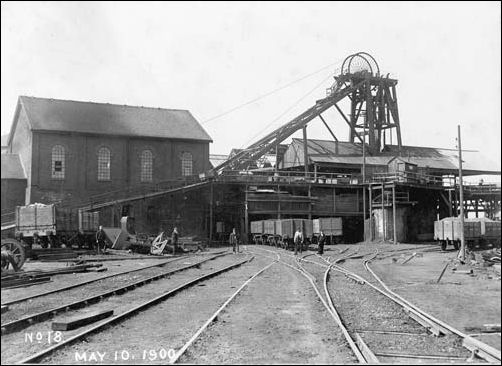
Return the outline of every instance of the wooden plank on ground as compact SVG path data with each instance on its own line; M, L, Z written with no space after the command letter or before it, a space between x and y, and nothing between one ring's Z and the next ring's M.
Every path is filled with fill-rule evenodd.
M356 333L356 342L359 349L368 363L380 363L378 359L368 346L366 344L358 333Z
M484 324L480 326L476 326L464 327L467 332L488 333L500 333L501 331L501 324Z
M52 324L52 330L57 331L63 331L72 330L95 322L104 319L113 315L114 310L101 310L103 311L98 311L84 314L54 322Z
M24 287L50 282L52 278L48 277L42 277L44 278L40 278L25 280L23 280L23 282L19 281L15 283L10 283L12 281L9 281L9 283L5 283L2 280L1 288L4 289L10 289Z

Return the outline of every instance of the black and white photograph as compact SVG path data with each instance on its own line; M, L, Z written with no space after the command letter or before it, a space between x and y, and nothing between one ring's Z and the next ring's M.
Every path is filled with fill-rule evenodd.
M304 365L406 364L501 364L501 2L497 1L325 1L1 1L1 365L252 364Z

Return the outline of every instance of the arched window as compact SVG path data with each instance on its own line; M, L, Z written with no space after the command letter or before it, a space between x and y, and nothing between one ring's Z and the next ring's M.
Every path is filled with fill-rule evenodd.
M52 160L51 177L54 179L65 179L65 150L63 146L59 145L55 145L52 149Z
M98 181L106 181L110 180L111 160L111 156L110 151L109 149L105 147L101 147L98 152L98 173L97 177Z
M182 176L188 176L192 175L193 166L192 155L191 153L187 152L183 152L181 156L181 162Z
M153 155L151 151L149 150L143 150L141 154L141 174L140 176L141 182L151 182L153 179Z

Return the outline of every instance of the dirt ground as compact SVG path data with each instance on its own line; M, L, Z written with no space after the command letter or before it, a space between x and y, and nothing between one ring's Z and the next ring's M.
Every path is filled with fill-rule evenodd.
M405 256L397 255L395 263L392 257L373 262L372 269L396 292L428 313L466 333L465 327L480 326L484 324L501 324L501 288L500 275L496 274L493 267L472 266L461 266L459 270L473 269L473 275L463 274L458 274L452 271L453 266L448 267L439 283L436 282L447 261L455 259L457 253L453 251L448 252L424 252L422 257L415 257L405 264L401 264L409 255ZM501 349L500 334L486 335L479 339L499 349Z
M181 363L236 363L240 364L291 363L356 363L355 359L345 340L308 282L300 273L277 262L249 284L195 343L180 360ZM166 355L160 356L160 350L179 349L243 282L277 257L263 248L280 253L282 260L294 266L295 260L291 252L264 246L249 245L247 253L225 256L144 286L119 296L111 297L82 310L72 311L72 315L93 310L114 309L115 315L201 275L255 255L252 261L184 291L169 299L97 334L88 337L56 353L41 363L166 363ZM436 281L445 264L456 256L456 252L442 252L433 247L421 245L381 243L327 246L324 256L333 258L354 253L369 255L378 251L381 256L372 262L372 269L395 291L424 310L462 331L467 327L500 322L500 275L491 267L473 266L474 275L456 274L449 267L438 285ZM159 267L99 281L75 289L14 305L2 317L2 323L120 286L128 282L174 269L203 260L210 254L221 253L223 248L214 248L204 254L191 255ZM171 258L129 260L102 262L109 271L101 273L83 273L53 276L53 282L20 289L2 290L2 303L11 300L80 282L151 265ZM69 315L59 314L53 319L29 326L21 331L2 336L2 364L15 362L39 351L47 346L47 335L52 321ZM361 259L346 260L342 265L370 280L370 274L363 268ZM65 263L53 263L27 262L25 270L65 267ZM334 301L344 306L344 295L333 276ZM500 349L500 334L479 337L479 339ZM44 333L43 342L27 342L26 334ZM369 321L352 316L352 320L363 332L363 325ZM364 337L369 343L378 344L382 338L371 340L372 334L364 333ZM81 331L86 327L63 333L64 340ZM103 360L94 362L90 357L98 352L105 355ZM401 263L414 252L420 253L405 264ZM346 303L345 312L350 314L351 305ZM419 329L409 328L409 332L421 333ZM312 261L323 261L313 256L309 256ZM355 290L359 285L348 283ZM391 324L393 320L382 314Z
M246 290L219 316L218 321L210 327L180 361L190 363L217 364L269 364L312 363L316 364L339 363L352 363L356 361L337 326L329 316L308 282L302 275L291 269L277 263L250 284Z

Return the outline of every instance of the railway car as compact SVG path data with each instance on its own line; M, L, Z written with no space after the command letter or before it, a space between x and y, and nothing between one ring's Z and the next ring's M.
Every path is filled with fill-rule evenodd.
M494 221L484 218L474 218L470 219L464 219L464 238L467 246L470 248L477 246L484 246L488 244L494 245L500 247L501 223L498 221ZM451 244L457 251L460 247L461 239L461 222L459 217L448 217L434 222L434 238L441 246L442 250L446 250L447 246Z
M264 227L263 220L259 220L261 221L251 221L250 224L250 232L252 235L252 239L253 243L259 244L263 244L264 242Z
M318 238L322 230L327 239L327 244L334 244L339 243L343 235L342 218L338 217L329 217L327 218L321 218L312 220L313 228L313 232L312 241L314 244L318 242Z
M38 244L43 248L52 247L56 248L64 245L68 247L77 246L80 248L85 246L91 248L93 247L95 240L95 234L99 226L99 212L86 212L81 210L65 208L60 208L53 204L46 205L40 204L25 205L16 207L16 220L15 222L16 238L23 242L30 247L34 244Z

